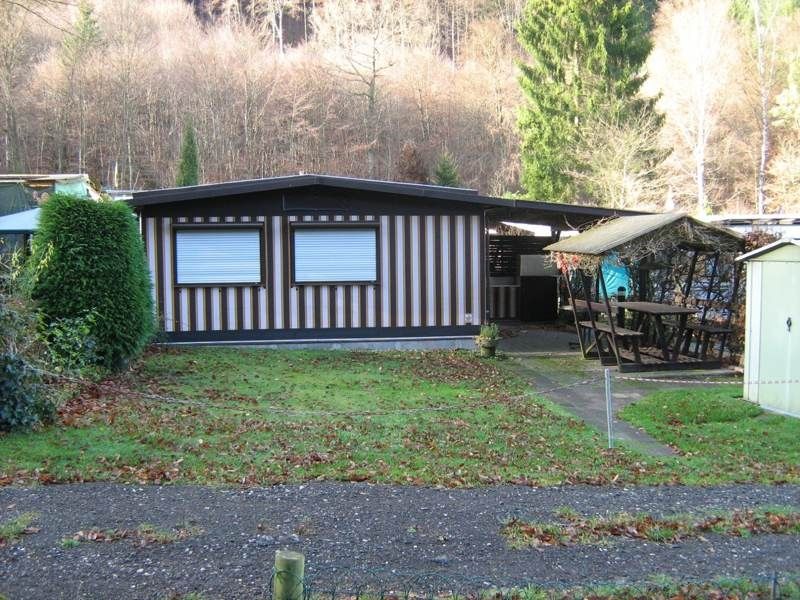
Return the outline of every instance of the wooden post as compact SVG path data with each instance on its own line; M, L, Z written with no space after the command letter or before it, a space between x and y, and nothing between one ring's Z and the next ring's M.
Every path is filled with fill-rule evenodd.
M586 274L584 270L579 268L577 271L579 275L583 290L588 312L589 318L591 325L599 360L602 362L603 358L601 342L601 337L598 331L594 314L593 303L591 289L591 280Z
M304 594L304 555L297 552L286 550L278 550L275 554L275 558L273 576L273 600L303 600Z
M610 343L613 356L616 360L617 366L621 368L622 364L622 359L619 352L619 348L617 339L613 313L611 309L610 300L606 286L604 276L602 270L602 261L598 267L598 287L600 288L597 293L602 293L606 308L606 313L608 317L608 321L610 332Z
M623 329L625 325L625 309L621 307L618 307L617 312L617 325ZM618 303L626 301L626 288L620 285L617 289L616 298Z
M576 331L578 335L579 345L584 359L589 358L586 347L584 343L583 334L582 330L579 324L578 309L576 305L576 296L573 292L572 287L570 270L566 270L562 275L566 282L568 294L572 309Z
M694 249L686 279L683 291L683 300L681 305L685 307L692 291L692 287L699 253L699 249Z

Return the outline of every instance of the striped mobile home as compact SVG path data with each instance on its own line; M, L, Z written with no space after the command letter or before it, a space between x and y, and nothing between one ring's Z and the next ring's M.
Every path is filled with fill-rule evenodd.
M427 341L450 345L467 344L487 317L486 212L492 209L512 210L518 202L479 195L475 190L315 175L301 175L133 193L132 205L139 216L153 282L153 293L166 341L174 343L411 343L417 346Z

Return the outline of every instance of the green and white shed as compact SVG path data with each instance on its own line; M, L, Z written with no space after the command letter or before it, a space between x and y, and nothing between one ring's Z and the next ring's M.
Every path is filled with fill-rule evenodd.
M745 343L745 373L744 398L773 411L793 416L800 417L800 239L783 239L738 257L747 264L746 326Z

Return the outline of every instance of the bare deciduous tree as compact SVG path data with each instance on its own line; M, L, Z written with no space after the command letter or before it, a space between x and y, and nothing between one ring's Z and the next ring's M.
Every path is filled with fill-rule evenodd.
M662 209L668 187L666 171L662 163L669 152L659 148L661 133L661 125L658 118L649 113L641 113L633 118L624 120L601 117L587 123L581 128L573 152L583 168L571 173L585 201L616 208Z
M715 136L719 134L719 124L735 85L735 70L740 61L736 28L731 18L728 0L672 0L663 4L659 11L654 37L654 48L648 63L650 75L648 92L661 94L658 106L666 115L665 131L669 137L668 144L674 146L673 164L692 180L695 213L706 214L709 208L709 166L713 164L712 145ZM685 195L688 190L682 189L677 192Z

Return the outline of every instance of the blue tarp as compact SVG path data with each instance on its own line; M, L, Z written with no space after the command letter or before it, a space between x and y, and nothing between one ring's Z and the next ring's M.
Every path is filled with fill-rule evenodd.
M631 290L631 276L628 268L620 263L615 257L609 257L604 260L602 266L602 272L608 294L612 297L616 297L618 288L622 287L625 288L625 295L629 297Z

